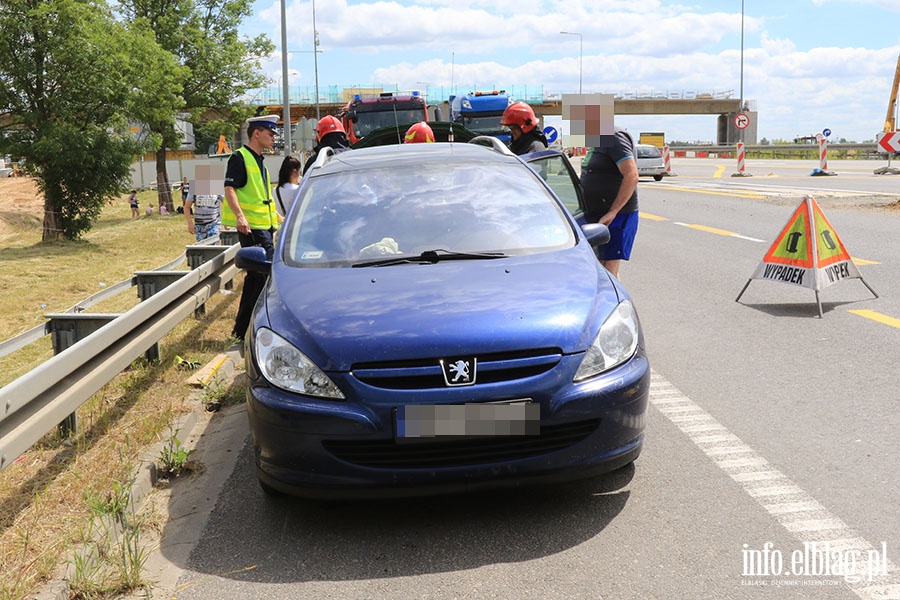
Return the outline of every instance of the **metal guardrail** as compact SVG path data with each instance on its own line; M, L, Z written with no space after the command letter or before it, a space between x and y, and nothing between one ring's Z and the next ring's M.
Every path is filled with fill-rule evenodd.
M233 263L239 246L235 243L229 246L189 246L180 258L152 271L146 271L89 297L59 315L49 315L48 322L1 344L0 357L48 334L63 331L69 340L52 358L0 389L0 470L4 469L47 433L74 413L76 409L133 362L152 348L179 323L202 307L214 293L231 282L238 270ZM83 312L87 307L138 284L140 278L144 283L141 303L121 315L91 315ZM186 259L194 264L192 270L180 272L178 277L161 275ZM79 317L95 318L89 333L75 328ZM54 316L61 317L67 324L61 327L54 325ZM157 284L154 273L165 280L164 288Z

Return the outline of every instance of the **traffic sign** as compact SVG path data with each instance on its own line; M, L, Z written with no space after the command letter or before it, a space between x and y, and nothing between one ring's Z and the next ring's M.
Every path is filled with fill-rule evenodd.
M548 144L552 144L556 142L559 137L559 132L555 127L547 126L543 128L543 132L547 139Z
M742 130L748 127L750 123L750 119L748 115L744 113L738 113L734 118L734 124L736 128Z
M882 132L877 135L877 140L880 150L887 153L900 152L900 132Z
M822 132L823 134L826 138L830 136L832 132L831 131L829 128L825 128Z

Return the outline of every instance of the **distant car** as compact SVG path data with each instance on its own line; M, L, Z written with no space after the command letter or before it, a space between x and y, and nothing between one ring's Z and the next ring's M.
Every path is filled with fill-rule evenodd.
M647 144L637 144L635 147L637 165L639 176L644 177L653 177L655 181L659 181L665 176L666 170L663 157L659 149L655 146Z
M583 204L577 177L562 152L547 150L520 159L494 138L477 138L471 143L410 144L361 148L335 155L323 152L302 180L271 257L261 247L240 249L236 265L270 277L256 305L245 345L248 413L259 482L267 493L283 492L308 497L354 497L426 494L582 478L614 470L635 461L642 447L651 376L638 317L626 290L597 261L593 248L609 240L609 230L599 223L578 225Z

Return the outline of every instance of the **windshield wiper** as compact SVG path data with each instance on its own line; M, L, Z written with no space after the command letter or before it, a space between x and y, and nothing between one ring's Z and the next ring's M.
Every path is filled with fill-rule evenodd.
M435 263L447 260L478 260L504 258L506 254L499 252L482 252L478 253L460 252L456 252L438 248L433 250L427 250L416 256L388 257L375 260L356 263L352 265L353 268L362 267L389 266L401 264L407 264L427 262Z

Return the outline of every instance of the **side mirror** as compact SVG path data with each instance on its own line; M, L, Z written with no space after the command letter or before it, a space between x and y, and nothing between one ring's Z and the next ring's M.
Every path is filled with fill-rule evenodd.
M239 268L251 272L269 275L271 268L272 262L264 248L257 246L242 248L237 252L235 259L235 265Z
M588 223L581 226L582 231L586 237L589 244L595 248L603 245L609 242L610 238L609 230L607 226L599 223Z

